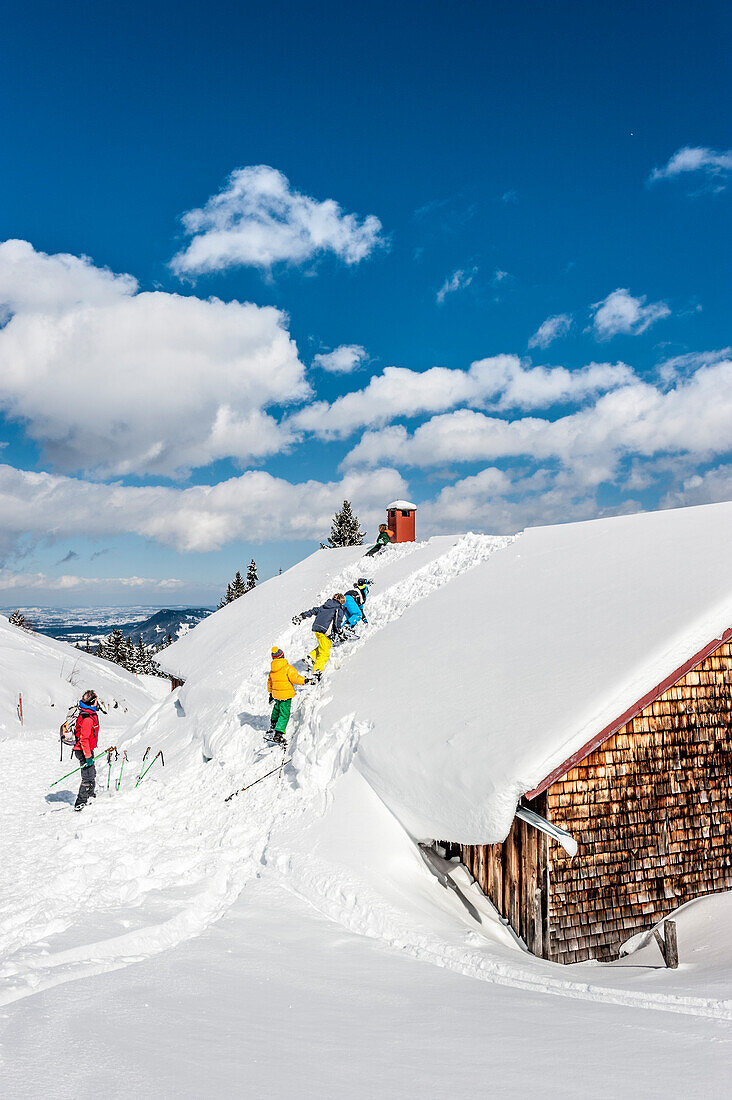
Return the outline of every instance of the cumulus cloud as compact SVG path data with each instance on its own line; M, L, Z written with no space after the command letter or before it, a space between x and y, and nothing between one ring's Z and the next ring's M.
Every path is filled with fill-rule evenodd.
M636 378L616 390L602 394L592 405L556 419L521 417L510 421L467 408L433 417L410 434L403 424L365 433L343 463L347 468L389 462L403 466L433 467L448 463L490 461L527 456L537 462L556 461L567 467L578 468L598 482L614 479L620 461L630 456L686 454L706 462L729 450L732 445L729 426L732 421L732 362L728 358L701 368L666 391Z
M24 471L0 464L0 550L11 551L24 536L33 541L68 537L92 526L94 534L100 538L134 533L180 551L207 552L235 541L264 542L322 538L329 529L335 509L347 498L358 502L358 515L364 524L382 518L385 500L409 496L409 487L396 470L386 468L350 473L338 481L292 483L261 471L250 471L214 485L197 485L186 489L164 486L129 486L102 483L41 472Z
M469 270L458 269L448 276L443 284L437 292L436 299L439 304L442 304L447 296L459 290L464 289L471 284L478 269L475 267Z
M564 313L548 317L530 339L528 343L529 348L538 347L545 350L555 340L564 336L569 332L572 324L572 315Z
M239 266L252 266L267 271L279 263L299 265L325 253L332 253L348 265L359 263L385 242L380 220L372 214L360 220L355 214L346 214L332 198L320 201L296 191L282 173L264 164L234 170L219 193L211 197L202 208L190 210L181 217L184 229L192 239L171 261L171 268L177 275L195 275L220 271Z
M685 146L676 151L664 166L654 169L649 178L649 183L676 177L690 173L704 173L712 190L720 191L725 189L729 176L732 171L732 150L724 151L716 151L707 147L695 147Z
M428 535L469 529L498 534L511 534L531 525L595 518L599 511L594 491L580 481L575 483L552 471L501 470L495 467L488 467L478 473L447 486L432 500L421 505L419 513L420 530Z
M727 463L719 465L700 474L696 473L686 478L679 487L667 493L662 502L662 507L674 507L713 503L732 500L732 464Z
M601 301L592 305L593 317L592 327L596 338L600 340L607 340L618 334L637 335L645 331L658 320L668 317L671 311L665 301L646 304L646 296L633 297L628 289L618 288Z
M658 364L658 375L666 384L671 384L696 372L699 368L710 365L730 357L732 353L732 346L720 349L704 352L691 352L671 357Z
M331 373L351 373L363 365L368 359L368 354L365 348L359 345L341 345L330 352L315 354L312 365Z
M332 403L317 402L304 408L292 416L290 424L294 430L311 432L323 438L344 438L362 427L382 425L401 417L410 417L438 412L465 404L477 407L491 407L498 410L539 408L562 402L578 402L589 396L627 384L634 376L632 370L624 364L592 363L580 370L570 371L562 367L533 367L512 355L500 355L474 362L468 370L435 367L422 372L392 366L371 379L366 388L342 396Z
M9 318L0 331L0 411L22 422L28 435L40 444L47 459L62 470L93 471L102 475L148 474L171 475L227 457L243 461L258 460L286 448L293 439L266 408L303 400L311 392L284 314L274 308L158 292L139 292L134 279L98 268L88 258L37 253L28 242L11 240L0 244L0 306Z

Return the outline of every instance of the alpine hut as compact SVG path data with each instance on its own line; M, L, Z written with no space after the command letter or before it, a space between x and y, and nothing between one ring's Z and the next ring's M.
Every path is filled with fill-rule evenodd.
M415 839L463 863L530 951L560 963L616 957L621 943L696 896L732 887L732 504L726 503L530 529L480 549L481 560L405 612L370 659L369 675L380 687L361 719L370 731L360 739L357 765ZM389 670L408 661L408 675L389 691Z

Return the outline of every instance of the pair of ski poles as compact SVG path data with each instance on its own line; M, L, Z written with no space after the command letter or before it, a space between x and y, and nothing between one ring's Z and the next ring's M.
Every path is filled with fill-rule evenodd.
M163 767L165 766L164 758L162 750L159 750L148 766L138 774L137 780L135 784L135 789L138 786L159 758ZM141 769L144 767L145 761L152 748L148 746L142 760Z

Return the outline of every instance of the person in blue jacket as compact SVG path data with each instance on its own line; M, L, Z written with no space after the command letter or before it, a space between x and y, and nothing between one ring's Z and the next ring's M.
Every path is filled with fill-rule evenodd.
M348 590L345 594L345 619L347 627L353 630L357 624L361 622L368 623L365 613L363 609L367 594L369 581L360 577L353 589Z
M341 631L345 613L345 596L341 593L337 593L330 599L326 600L324 604L302 612L294 616L292 620L294 624L300 623L303 619L314 617L313 629L318 643L315 649L308 655L312 663L313 673L319 678L329 659L333 641L341 636Z

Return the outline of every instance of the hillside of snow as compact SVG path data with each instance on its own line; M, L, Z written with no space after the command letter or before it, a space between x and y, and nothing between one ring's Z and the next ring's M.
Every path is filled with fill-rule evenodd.
M497 605L490 573L520 563L526 533L515 539L468 534L391 547L372 560L360 548L320 551L207 618L162 654L165 667L186 683L155 699L139 679L95 659L55 642L0 630L0 668L14 670L0 700L10 724L22 674L34 717L30 739L15 727L0 747L5 793L0 820L9 855L0 864L0 1005L6 1005L0 1041L14 1095L23 1076L13 1068L13 1045L29 1050L19 1022L61 1019L67 987L87 1019L103 1018L112 1004L132 1046L119 1052L134 1084L105 1094L200 1096L211 1080L222 1095L240 1095L246 1087L266 1096L374 1096L374 1050L389 1058L390 1075L378 1085L383 1096L430 1095L431 1083L461 1096L475 1095L471 1061L455 1054L472 1035L481 1079L510 1080L515 1067L496 1075L502 1045L553 1016L584 1045L611 1031L619 1064L607 1078L620 1090L627 1070L649 1096L661 1095L658 1082L694 1081L695 1059L711 1039L730 1052L724 1031L732 1017L732 960L728 898L714 898L694 915L679 971L661 970L647 945L642 964L556 966L528 955L464 872L441 883L425 862L416 841L437 831L497 828L513 809L511 788L503 803L485 768L491 755L464 751L491 734L490 697L499 688L475 653L493 642ZM269 724L266 679L274 643L297 665L312 646L311 620L293 626L291 616L352 585L360 575L374 579L359 637L336 648L320 683L297 690L286 755L262 741ZM69 812L78 780L48 788L61 772L57 741L39 739L44 722L89 675L100 694L118 692L119 708L102 720L101 744L109 736L129 760L117 791L120 760L100 770L100 796L81 816ZM418 1050L426 1032L433 1039L403 1079L377 1025L381 1015L400 1025ZM185 1019L185 1051L161 1067L144 1043L163 1051L180 1029L179 991L189 987L198 999L197 1028ZM77 1095L94 1057L53 1043L69 1083L58 1095ZM309 1087L319 1071L301 1071L314 1049L341 1069L338 1084ZM647 1042L667 1058L680 1049L688 1058L685 1074L650 1071ZM557 1068L558 1030L537 1061L536 1086ZM44 1068L28 1070L28 1097L51 1085ZM608 1096L588 1075L564 1092ZM499 1052L480 1054L486 1029L496 1037ZM438 1045L445 1042L450 1073L434 1065ZM287 1006L303 999L308 1014L290 1018ZM154 768L137 787L144 753ZM267 1079L267 1057L287 1068ZM360 1068L356 1084L346 1076L353 1057ZM462 1010L466 1002L478 1013L471 1024ZM399 1010L413 981L407 1016ZM665 1022L670 1013L684 1017L683 1026ZM266 776L230 801L226 796ZM354 986L340 986L351 966ZM432 1017L418 1007L431 997Z
M58 749L58 731L70 705L78 700L85 689L94 688L107 711L110 722L128 729L159 697L159 689L112 663L100 660L65 643L12 626L4 616L0 616L0 738L16 738L55 737ZM23 723L21 727L17 709L20 695L22 699Z

